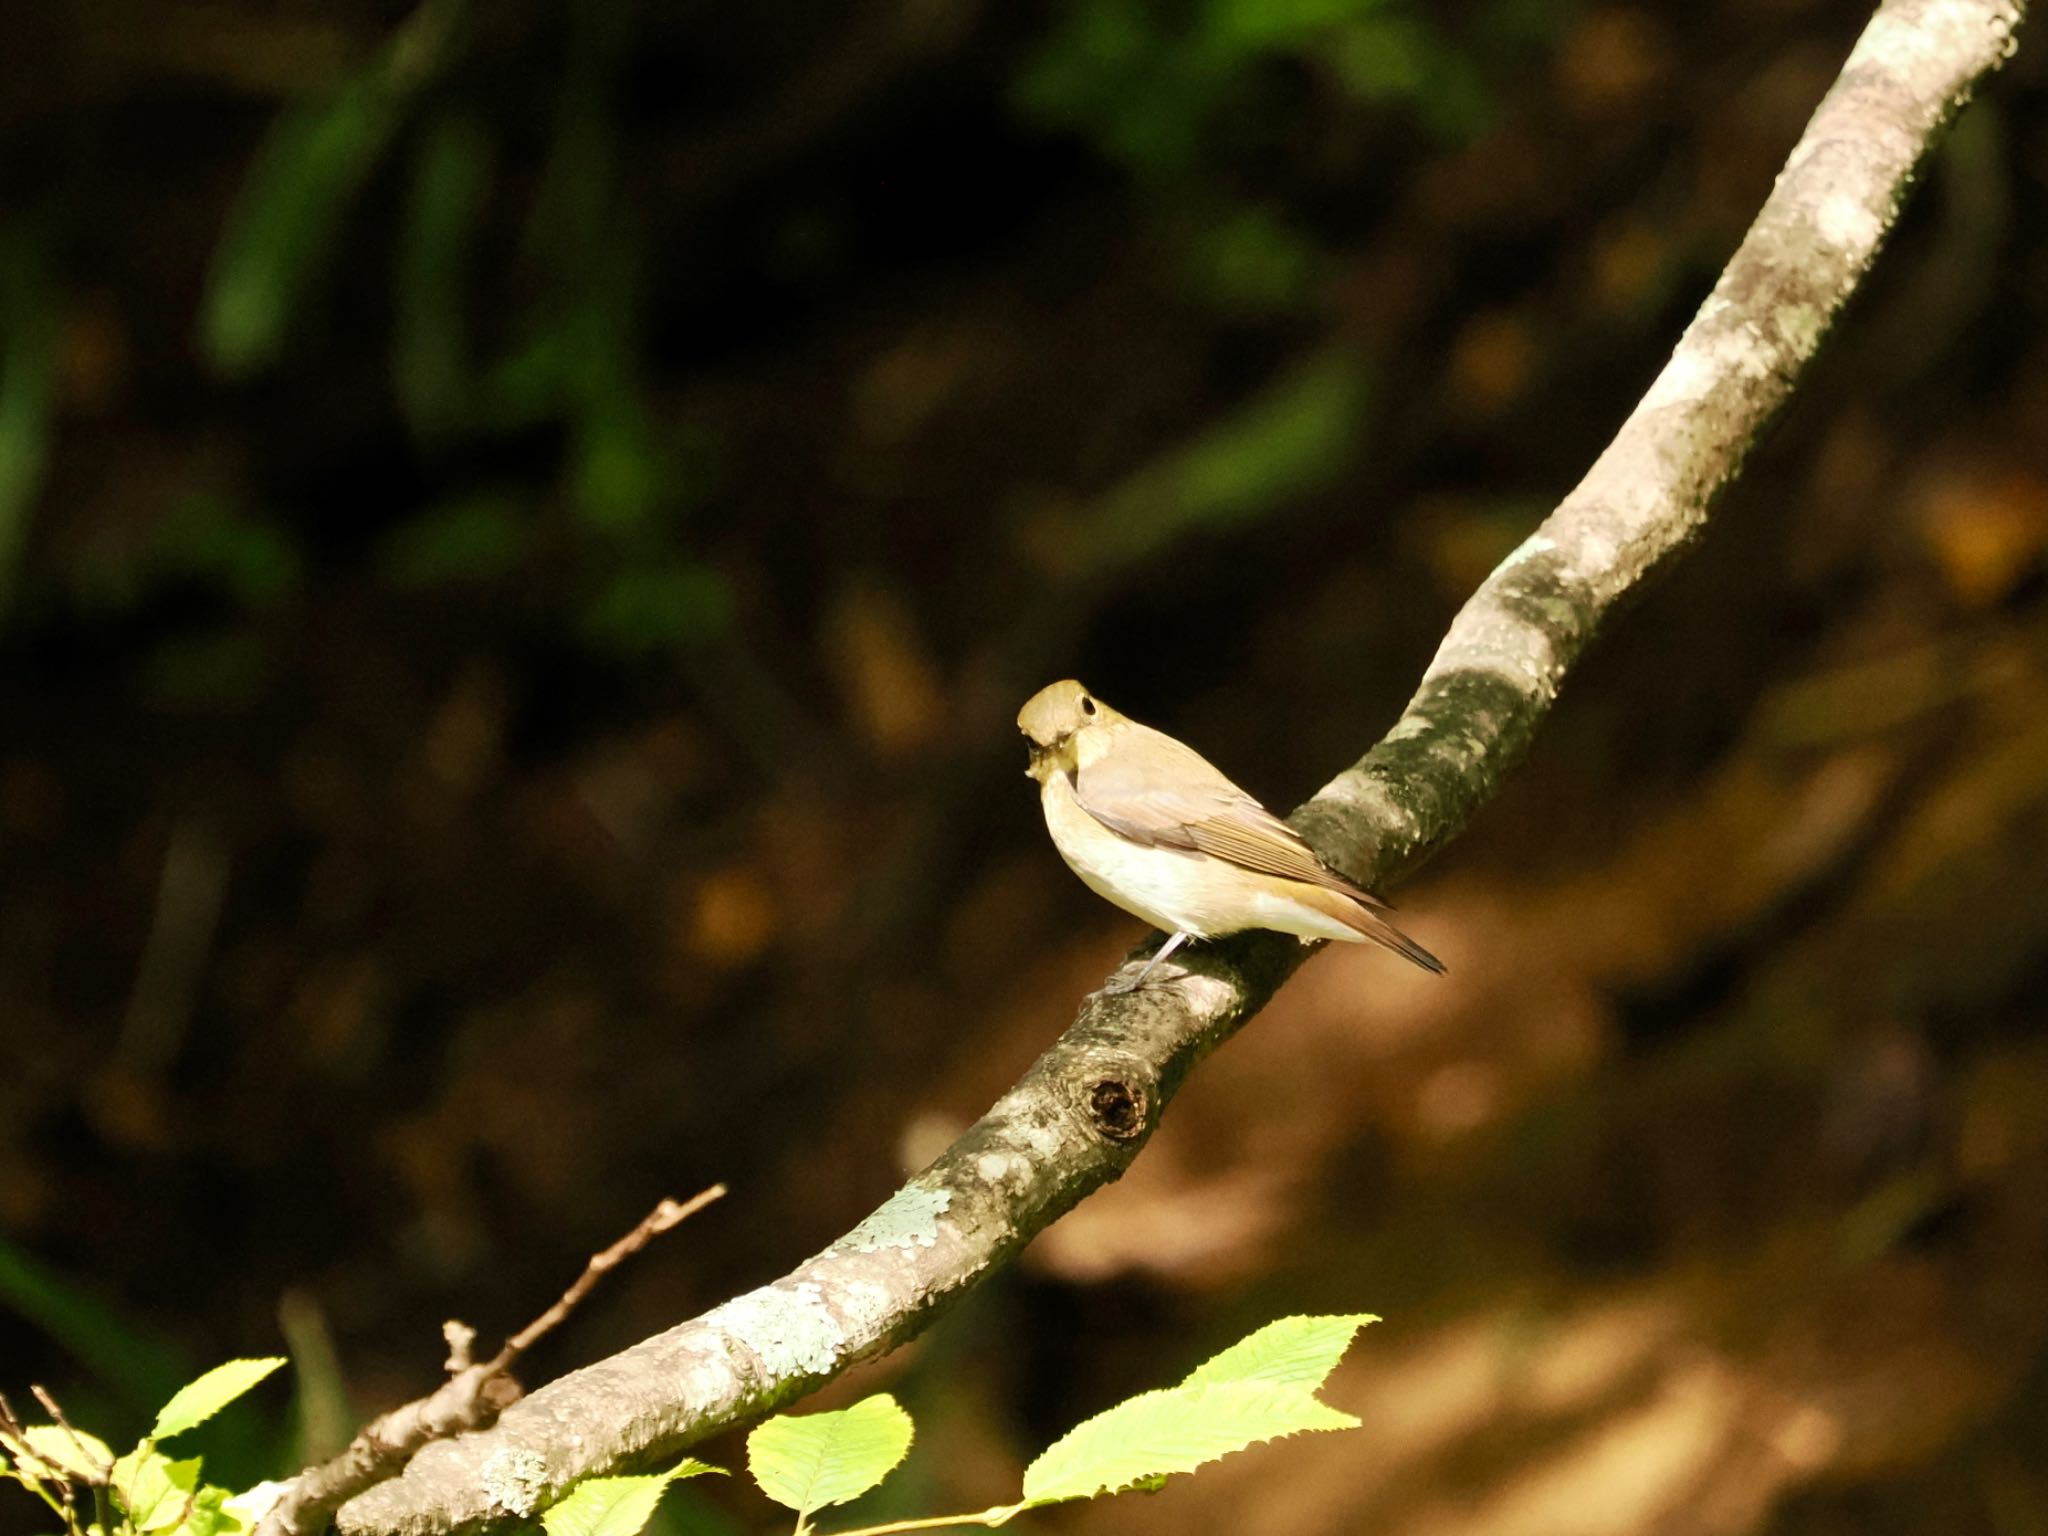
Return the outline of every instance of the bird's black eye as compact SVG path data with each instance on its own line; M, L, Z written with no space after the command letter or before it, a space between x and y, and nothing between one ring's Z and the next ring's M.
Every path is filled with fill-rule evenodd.
M1086 715L1093 716L1096 712L1096 704L1091 698L1083 696L1080 701L1080 708Z

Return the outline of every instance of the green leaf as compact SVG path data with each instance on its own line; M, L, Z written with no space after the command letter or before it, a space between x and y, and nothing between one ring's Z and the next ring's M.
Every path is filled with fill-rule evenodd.
M541 1523L548 1536L636 1536L650 1519L665 1489L674 1481L710 1473L720 1473L724 1470L694 1459L688 1459L663 1474L590 1478L579 1483L562 1499L543 1513Z
M164 1440L195 1427L256 1386L287 1362L283 1356L258 1359L238 1359L218 1366L178 1390L157 1414L150 1439Z
M239 1511L231 1506L228 1490L215 1486L201 1486L191 1504L188 1516L171 1536L232 1536L250 1528L250 1522L243 1519Z
M1027 1503L1043 1504L1113 1492L1196 1467L1259 1442L1297 1433L1357 1427L1357 1418L1326 1405L1299 1387L1256 1381L1229 1381L1190 1385L1141 1394L1081 1424L1040 1455L1024 1472L1023 1490Z
M134 1530L141 1533L168 1531L182 1524L194 1505L201 1466L199 1457L173 1461L145 1443L116 1461L110 1481L116 1503L125 1511Z
M112 1450L104 1441L86 1432L69 1430L53 1423L25 1426L17 1444L14 1437L8 1437L9 1446L23 1462L38 1471L53 1468L71 1478L90 1483L103 1483L114 1460ZM29 1455L22 1457L23 1448Z
M904 1459L915 1432L910 1415L887 1393L867 1398L844 1410L773 1418L756 1428L748 1438L749 1471L767 1496L805 1516L820 1508L849 1501L879 1484Z
M0 1436L0 1481L15 1481L25 1488L49 1498L44 1486L43 1474L47 1472L40 1462L24 1461L19 1464L5 1452L14 1451L18 1454L18 1448L5 1438Z
M1368 1314L1291 1316L1271 1322L1196 1368L1182 1385L1192 1386L1231 1381L1253 1381L1295 1386L1312 1392L1323 1384L1360 1330L1379 1318Z

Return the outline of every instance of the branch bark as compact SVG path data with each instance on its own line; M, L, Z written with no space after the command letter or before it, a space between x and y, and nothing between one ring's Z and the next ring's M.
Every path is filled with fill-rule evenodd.
M362 1428L338 1457L306 1469L276 1490L276 1498L257 1521L255 1536L317 1536L340 1506L380 1483L399 1475L426 1445L465 1432L488 1429L522 1393L509 1372L527 1350L570 1315L604 1277L651 1242L725 1194L724 1185L714 1185L681 1203L665 1197L648 1216L615 1243L591 1257L582 1273L553 1305L510 1339L493 1359L477 1364L470 1357L475 1331L456 1320L442 1325L449 1347L448 1380L432 1393L380 1415Z
M1616 606L1699 534L1712 504L1780 409L1875 258L1918 166L1976 84L2009 56L2025 0L1885 0L1791 154L1768 200L1650 390L1578 486L1462 608L1401 719L1379 744L1295 813L1295 822L1333 866L1369 886L1388 884L1456 836L1523 755L1575 661ZM493 1429L428 1446L399 1478L358 1497L340 1512L343 1536L431 1536L499 1530L545 1507L578 1478L672 1458L696 1440L804 1394L859 1361L900 1344L1087 1194L1120 1175L1191 1068L1257 1012L1309 952L1284 936L1253 934L1202 949L1183 978L1124 996L1091 995L1073 1025L981 1119L854 1230L780 1279L541 1389L505 1412Z

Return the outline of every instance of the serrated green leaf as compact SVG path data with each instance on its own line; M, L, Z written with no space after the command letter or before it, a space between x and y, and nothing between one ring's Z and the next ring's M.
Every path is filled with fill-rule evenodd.
M1176 1473L1185 1472L1256 1443L1298 1433L1356 1427L1359 1420L1323 1403L1301 1387L1256 1381L1229 1381L1172 1388L1141 1394L1081 1424L1040 1455L1024 1472L1023 1490L1027 1503L1043 1504L1113 1492Z
M170 1536L234 1536L250 1528L238 1510L230 1507L228 1489L207 1485L199 1488L186 1517Z
M168 1531L181 1524L194 1506L201 1466L199 1457L173 1461L146 1443L116 1460L109 1480L114 1497L135 1531L144 1533Z
M1296 1386L1311 1391L1323 1385L1359 1331L1379 1318L1369 1314L1289 1316L1267 1324L1197 1367L1182 1384L1191 1386L1229 1381L1256 1381Z
M820 1508L849 1501L879 1484L904 1458L914 1437L913 1421L891 1395L881 1394L864 1399L844 1410L773 1418L756 1428L748 1438L749 1469L759 1487L771 1498L805 1516Z
M254 1387L287 1362L283 1356L257 1359L238 1359L214 1368L178 1390L158 1413L150 1437L155 1440L167 1439L197 1426Z
M32 1460L37 1471L51 1467L67 1476L90 1483L104 1482L115 1457L105 1442L86 1432L69 1430L53 1423L25 1426L18 1439L17 1458ZM19 1456L23 1448L29 1453L25 1459Z
M637 1536L652 1516L664 1490L675 1480L723 1471L704 1462L689 1458L663 1474L589 1478L577 1484L570 1493L543 1513L541 1523L548 1536Z

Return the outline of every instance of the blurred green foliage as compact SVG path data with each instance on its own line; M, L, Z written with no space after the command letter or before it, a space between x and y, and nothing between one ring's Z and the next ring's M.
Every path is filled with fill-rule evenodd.
M229 628L193 634L174 635L160 641L144 659L140 680L144 693L156 703L174 709L234 708L256 702L271 677L269 648L260 632L246 628Z
M1274 114L1260 110L1276 69L1308 69L1355 100L1412 110L1430 129L1446 135L1468 135L1484 123L1490 102L1474 60L1435 25L1428 10L1399 0L1202 0L1163 7L1144 0L1073 0L1015 83L1015 101L1028 117L1085 135L1107 156L1146 178L1165 181L1213 173L1234 144L1268 128Z
M1247 205L1227 208L1215 219L1199 221L1186 242L1182 265L1186 288L1221 312L1254 314L1284 312L1304 307L1333 265L1325 252L1309 235L1275 210Z
M200 318L201 351L213 368L230 378L251 377L277 361L307 298L339 248L350 208L396 137L418 92L434 78L450 56L466 11L466 0L424 0L366 67L329 100L287 109L261 146L224 231Z
M530 540L530 521L516 498L486 491L437 504L395 530L384 543L380 568L386 580L400 588L419 588L469 580L490 580L507 572L524 556Z
M395 388L414 430L428 439L458 429L471 405L471 346L465 321L471 306L472 264L484 203L490 189L492 148L483 123L466 113L452 112L436 116L426 127L413 171L395 275L397 310L394 324L393 371Z
M325 321L345 281L350 316L363 314L361 247L383 248L389 332L381 338L392 400L433 487L417 504L380 508L374 575L400 590L512 580L546 555L567 577L562 635L624 657L699 643L729 627L733 598L693 516L711 496L717 442L650 389L645 334L646 237L626 185L622 93L641 20L630 7L563 7L541 114L509 118L469 0L425 0L344 79L280 112L251 158L214 250L198 320L199 355L218 377L244 386L319 367L343 341ZM1338 266L1290 172L1263 186L1253 167L1299 165L1301 144L1362 103L1454 139L1478 131L1494 109L1487 82L1492 54L1556 33L1572 0L1497 0L1453 19L1408 0L1068 0L1018 56L1008 102L1026 123L1079 138L1144 184L1183 295L1222 317L1250 320L1316 312ZM1130 475L1100 521L1101 558L1131 559L1184 529L1239 521L1326 481L1344 462L1359 419L1364 362L1322 357L1293 369L1243 415ZM303 584L306 558L287 505L228 509L243 490L192 488L148 539L85 539L71 556L70 590L103 607L136 604L157 583L202 581L251 615L271 610ZM47 457L58 366L53 302L37 237L19 225L0 239L0 603L4 603ZM161 694L233 693L259 674L260 645L184 635L150 665ZM557 445L549 467L502 484L443 483L440 466L486 459L514 440ZM808 229L801 199L778 211L776 229ZM372 218L389 201L388 234Z
M192 1374L193 1362L173 1340L151 1334L92 1297L77 1282L57 1273L30 1254L0 1237L0 1306L30 1320L91 1372L95 1380L131 1411L150 1411Z
M625 186L619 85L633 53L636 19L629 7L566 7L544 121L510 121L472 54L478 37L466 0L424 0L387 40L327 94L285 108L255 153L219 238L199 316L200 354L218 376L245 384L314 365L335 339L322 321L344 255L369 241L389 244L387 367L392 400L426 467L489 454L516 435L560 444L545 480L461 486L379 514L396 523L376 543L375 575L400 590L511 580L545 553L570 578L562 634L620 657L703 642L731 624L732 595L691 516L711 495L716 442L650 393L644 341L645 236ZM1226 318L1313 312L1335 267L1312 220L1286 191L1252 192L1239 174L1261 151L1312 130L1326 108L1373 104L1452 138L1476 132L1491 112L1483 47L1410 0L1071 0L1020 58L1009 100L1026 122L1077 136L1148 185L1185 295ZM1331 351L1289 370L1243 412L1130 476L1098 518L1089 563L1134 559L1189 528L1237 523L1326 482L1348 462L1363 410L1366 361ZM298 534L282 511L229 511L227 495L198 494L131 556L89 550L75 586L103 603L132 604L156 581L202 581L251 614L272 608L304 580ZM32 248L17 234L0 257L0 595L24 526L46 442L53 362ZM164 697L232 696L261 676L261 645L227 636L186 634L148 664L151 690ZM1503 44L1556 21L1564 0L1496 0L1473 25ZM387 194L396 206L388 237L372 230L368 210Z
M243 514L220 497L201 493L186 498L156 527L152 563L169 574L193 578L215 587L244 607L255 609L275 605L297 587L303 574L300 553L277 524Z
M1218 529L1255 521L1281 506L1335 482L1361 449L1371 394L1369 363L1356 349L1339 343L1312 355L1213 427L1141 470L1109 494L1074 544L1080 560L1088 568L1101 569L1136 564L1194 528Z
M567 627L588 644L627 656L700 641L724 626L730 605L721 576L692 552L683 514L701 498L708 460L688 425L665 421L648 398L641 355L641 236L621 184L613 88L632 46L631 17L622 7L573 7L540 174L523 210L495 207L499 132L461 67L464 36L459 0L427 0L392 41L330 100L286 111L258 154L221 243L202 316L203 354L224 377L250 379L282 366L307 340L330 253L348 243L350 211L378 167L394 161L404 192L391 272L390 372L395 400L428 461L494 444L509 434L559 429L563 446L556 482L536 495L474 490L426 504L381 541L378 573L402 589L509 578L534 552L554 508L565 516L562 541L584 599ZM259 544L243 524L180 547L252 604L275 592L293 564L284 534ZM523 231L492 271L479 271L478 250L489 221L512 216ZM483 295L510 286L522 299L503 323L486 323ZM164 671L180 679L197 663L190 657Z
M218 372L233 379L253 376L278 359L308 293L338 244L344 216L394 133L399 118L391 99L365 82L352 87L331 103L289 110L266 139L222 240L201 317L201 353Z
M30 512L40 488L48 449L54 373L54 344L39 241L27 227L0 229L0 614L7 608L27 531Z
M722 575L702 564L679 563L630 567L611 574L585 610L584 621L589 636L610 649L628 655L652 652L668 646L702 640L722 627L729 618L729 596Z

